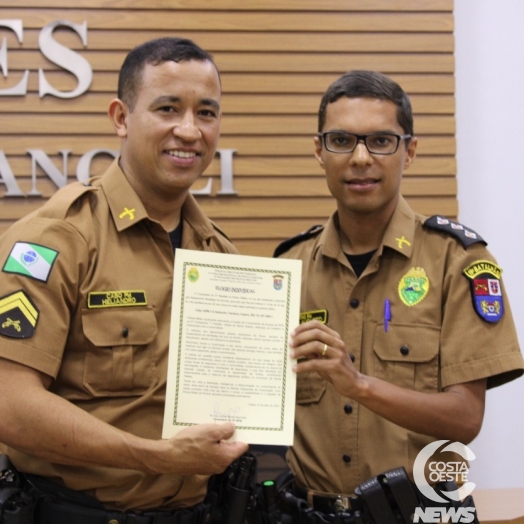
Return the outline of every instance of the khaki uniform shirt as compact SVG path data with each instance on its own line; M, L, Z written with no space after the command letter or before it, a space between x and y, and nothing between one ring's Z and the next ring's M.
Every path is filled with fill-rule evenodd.
M16 223L0 238L0 264L9 259L0 275L0 356L26 365L53 377L52 391L96 417L122 430L149 439L160 439L163 421L170 323L174 256L168 233L156 222L148 218L146 210L115 161L106 173L86 187L79 183L69 185L59 191L40 209ZM9 457L20 470L50 477L75 490L83 490L94 496L107 506L124 510L132 508L167 508L191 506L201 501L206 491L207 476L152 475L137 471L98 467L75 467L48 463L8 448ZM230 242L203 213L193 197L188 195L182 210L182 248L187 249L232 253L238 252ZM31 266L35 245L47 248L40 256L47 258L51 268ZM8 319L21 321L16 325L9 325ZM22 256L25 260L23 266L16 265ZM34 274L30 277L23 274L26 269ZM17 339L24 332L31 336Z
M404 388L435 394L448 386L488 377L488 388L502 384L521 375L524 367L508 302L504 301L505 310L501 319L494 323L482 319L474 310L470 282L462 271L477 260L495 261L481 242L466 248L449 233L423 228L424 217L414 213L401 198L378 249L360 278L356 277L341 247L336 212L321 232L296 244L281 256L303 260L301 311L319 319L327 312L327 324L341 335L357 369L367 375L375 376ZM299 484L326 493L352 494L360 483L376 475L403 465L411 476L415 458L423 447L436 439L409 431L386 420L348 398L341 395L315 372L298 374L296 420L294 444L288 453L288 462ZM384 312L386 299L390 304L391 318L385 331ZM413 294L418 281L419 294Z

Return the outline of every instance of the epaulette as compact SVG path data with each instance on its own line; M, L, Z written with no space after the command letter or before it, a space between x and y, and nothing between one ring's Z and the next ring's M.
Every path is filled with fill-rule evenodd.
M66 215L68 211L71 207L80 197L86 193L96 191L96 189L88 183L77 183L68 184L55 193L39 210L39 215L44 217L53 218L61 218Z
M315 225L309 229L291 238L286 240L277 246L274 252L273 257L278 257L282 254L287 251L292 247L297 244L312 237L320 232L324 229L324 225Z
M454 222L442 216L434 215L426 220L423 225L428 228L438 230L450 234L459 240L465 248L466 248L475 243L481 243L487 246L487 242L476 232L456 222Z

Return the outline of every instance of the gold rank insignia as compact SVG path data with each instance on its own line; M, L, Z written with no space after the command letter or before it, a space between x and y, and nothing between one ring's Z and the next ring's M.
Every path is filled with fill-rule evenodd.
M317 320L323 324L326 324L328 320L328 314L327 310L315 310L313 311L309 311L300 313L300 324L313 320Z
M429 280L423 268L419 267L413 267L402 277L398 285L399 296L404 304L410 307L419 304L427 295L429 291Z
M134 208L130 209L126 207L124 207L124 210L119 214L119 218L124 219L126 216L129 217L129 220L134 220L135 209Z
M402 237L394 239L397 241L399 249L402 249L404 244L408 245L406 246L411 246L411 243L407 240L405 236L403 235Z
M147 305L147 301L145 291L141 290L117 290L115 291L107 291L91 292L88 294L87 305L88 309L100 308L123 307L143 306Z
M39 311L28 295L22 290L21 290L0 298L0 334L12 338L18 338L23 339L32 337L35 331L39 315Z

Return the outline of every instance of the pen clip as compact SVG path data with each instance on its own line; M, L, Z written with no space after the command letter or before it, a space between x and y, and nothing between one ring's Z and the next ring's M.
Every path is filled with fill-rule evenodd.
M385 298L384 305L384 330L387 334L388 330L388 324L390 320L391 322L391 305L389 300Z

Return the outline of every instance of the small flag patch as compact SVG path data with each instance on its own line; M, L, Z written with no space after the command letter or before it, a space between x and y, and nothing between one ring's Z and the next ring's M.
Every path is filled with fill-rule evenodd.
M37 244L21 242L16 242L3 268L4 272L24 275L40 281L47 282L50 273L53 265L58 255L58 251Z

